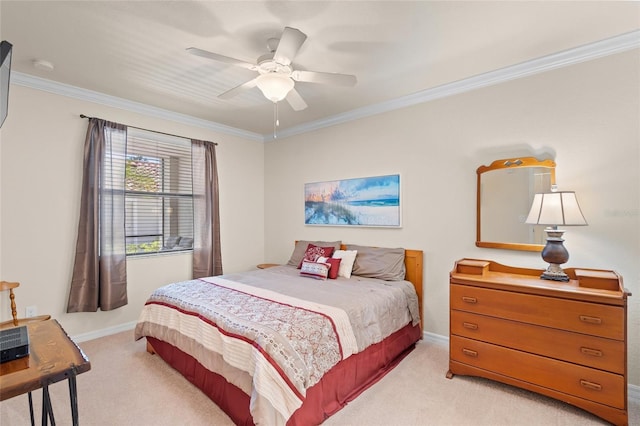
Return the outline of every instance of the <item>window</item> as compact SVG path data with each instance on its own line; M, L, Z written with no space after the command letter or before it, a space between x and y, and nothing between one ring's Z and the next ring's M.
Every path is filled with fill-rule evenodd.
M126 255L133 255L188 250L193 249L193 203L191 161L191 141L187 139L129 128L127 134L127 142L125 166L125 227Z

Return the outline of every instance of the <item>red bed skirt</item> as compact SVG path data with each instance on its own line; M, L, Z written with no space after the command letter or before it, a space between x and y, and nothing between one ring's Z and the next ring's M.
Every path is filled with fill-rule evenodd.
M415 344L421 337L420 327L409 324L381 342L371 346L361 353L355 354L344 360L328 371L318 383L308 389L304 403L293 415L286 424L293 426L298 425L317 425L338 411L390 371L414 348ZM148 336L148 341L158 355L200 389L222 409L233 421L236 425L254 425L253 420L249 411L250 397L223 377L206 369L190 355L167 343Z

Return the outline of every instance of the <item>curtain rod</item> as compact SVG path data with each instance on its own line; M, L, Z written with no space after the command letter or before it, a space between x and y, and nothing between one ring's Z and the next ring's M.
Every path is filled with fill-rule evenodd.
M177 137L185 139L192 139L182 136L158 131L132 126L128 126L127 124L127 127L145 131L157 133L168 136ZM93 117L82 114L80 114L80 118L85 118L89 119L94 118L99 118L97 117ZM219 143L209 141L205 141L211 143L217 146L218 144Z

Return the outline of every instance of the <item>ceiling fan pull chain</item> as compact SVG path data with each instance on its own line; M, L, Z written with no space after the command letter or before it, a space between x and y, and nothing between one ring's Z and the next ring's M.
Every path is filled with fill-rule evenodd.
M276 130L277 132L277 126L279 125L278 118L278 111L277 102L273 102L274 104L274 139L278 138L277 137Z

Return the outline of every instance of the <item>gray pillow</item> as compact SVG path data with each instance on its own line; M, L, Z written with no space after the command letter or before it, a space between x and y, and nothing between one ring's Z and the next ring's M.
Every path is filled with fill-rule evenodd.
M342 242L340 241L326 242L328 241L311 241L301 240L296 242L295 247L290 259L286 264L297 268L300 264L303 258L307 248L309 244L311 244L322 247L334 247L334 250L339 250L341 246Z
M178 247L183 248L190 248L194 245L193 244L194 239L190 237L182 237L179 242L178 245Z
M170 249L174 248L179 242L181 238L180 236L170 236L172 237L168 237L166 240L165 248Z
M352 245L346 245L347 250L357 250L357 254L352 271L353 275L390 281L397 281L405 279L406 268L404 263L405 255L405 250L402 248L382 248L366 246Z

